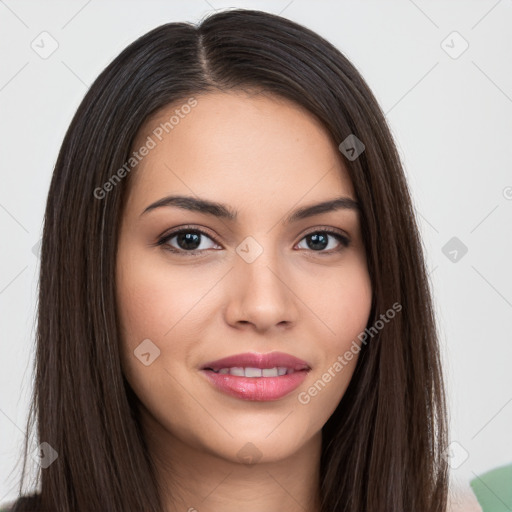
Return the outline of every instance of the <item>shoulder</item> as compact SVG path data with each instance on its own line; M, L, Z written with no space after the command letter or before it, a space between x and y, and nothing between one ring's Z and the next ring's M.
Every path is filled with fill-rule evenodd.
M456 481L450 483L450 486L447 505L446 512L484 512L477 499L472 489L467 481L463 482Z
M512 510L512 463L489 471L471 480L470 485L482 508L483 512L507 512Z
M15 501L7 504L0 504L0 512L38 512L40 508L39 498L39 494L34 494L20 497Z

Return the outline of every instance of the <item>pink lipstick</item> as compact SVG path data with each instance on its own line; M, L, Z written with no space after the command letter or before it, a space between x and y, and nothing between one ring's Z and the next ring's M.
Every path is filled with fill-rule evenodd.
M214 361L208 362L201 367L201 371L216 388L229 395L246 400L259 401L268 401L277 400L289 394L303 382L311 368L308 363L291 355L280 352L272 352L267 354L249 353L239 354Z

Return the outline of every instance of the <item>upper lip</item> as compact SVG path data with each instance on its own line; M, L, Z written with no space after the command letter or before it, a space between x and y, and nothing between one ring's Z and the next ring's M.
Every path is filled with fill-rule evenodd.
M241 367L248 367L264 369L266 368L283 367L297 371L310 369L308 363L289 354L280 352L272 352L267 354L253 353L243 353L234 355L217 360L209 362L203 365L201 369L206 369L219 370L224 368Z

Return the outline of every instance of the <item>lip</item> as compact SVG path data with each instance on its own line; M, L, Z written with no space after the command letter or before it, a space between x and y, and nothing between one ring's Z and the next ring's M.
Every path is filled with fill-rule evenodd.
M310 370L308 363L289 354L281 352L272 352L267 354L253 353L242 353L206 363L200 368L203 370L209 369L216 370L229 367L250 367L263 369L276 367L280 366L297 371L304 370Z
M280 399L288 395L302 383L311 369L308 363L289 354L278 352L272 352L267 354L249 353L239 354L214 361L204 364L200 370L203 375L219 390L229 395L240 399L254 401L272 401ZM227 374L220 374L213 371L229 367L273 368L279 366L294 370L293 373L275 377L244 377Z

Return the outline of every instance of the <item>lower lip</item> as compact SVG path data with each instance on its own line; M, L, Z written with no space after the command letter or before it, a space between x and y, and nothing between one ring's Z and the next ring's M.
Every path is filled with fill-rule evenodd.
M276 377L241 377L228 374L220 374L210 370L201 370L213 385L228 395L245 400L260 401L268 401L277 400L287 395L297 388L304 380L309 372L305 370L295 371L294 373Z

